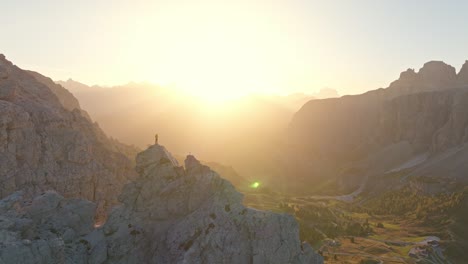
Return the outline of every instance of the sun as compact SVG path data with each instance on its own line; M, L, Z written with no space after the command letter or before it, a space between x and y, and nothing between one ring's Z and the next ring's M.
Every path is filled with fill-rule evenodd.
M156 8L148 8L147 15L138 17L125 25L125 34L119 35L123 42L116 46L118 50L109 54L118 54L115 59L117 63L113 64L116 69L115 79L121 79L126 76L135 81L146 81L164 86L168 84L183 92L211 102L224 101L250 94L283 94L310 88L322 83L320 76L329 76L321 73L322 65L316 67L308 66L311 62L323 59L316 54L322 54L314 44L320 42L313 38L313 34L299 34L301 29L289 24L297 18L291 14L284 18L285 10L278 5L259 1L187 1L182 5L176 1L162 1L168 3ZM300 41L289 33L298 35Z
M134 44L131 49L139 67L151 69L153 78L151 82L162 84L167 83L172 85L180 91L211 102L224 101L236 98L253 93L273 93L272 89L278 89L285 83L283 67L288 67L290 58L295 57L284 51L287 38L281 35L281 40L278 40L279 31L267 23L259 23L257 14L242 14L243 19L239 20L240 14L235 14L229 9L224 10L230 15L215 14L209 10L202 9L197 15L192 12L184 13L178 9L173 11L177 16L168 12L165 18L155 17L155 21L141 24L141 33L134 38ZM158 32L153 35L146 32Z
M164 69L160 70L160 74L166 83L171 83L177 90L206 101L214 103L218 101L221 102L238 98L257 90L266 82L259 69L255 69L249 66L249 61L244 58L246 52L227 48L223 45L207 47L205 45L192 43L191 48L174 47L175 51L171 52ZM242 53L237 55L236 51Z

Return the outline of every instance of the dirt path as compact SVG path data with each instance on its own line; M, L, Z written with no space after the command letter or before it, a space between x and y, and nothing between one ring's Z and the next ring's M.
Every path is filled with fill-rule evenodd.
M322 195L315 195L300 197L296 197L293 199L306 200L311 200L309 199L316 200L337 200L345 202L353 202L356 197L363 191L367 183L368 177L366 177L363 182L356 190L349 194L345 195L332 196Z

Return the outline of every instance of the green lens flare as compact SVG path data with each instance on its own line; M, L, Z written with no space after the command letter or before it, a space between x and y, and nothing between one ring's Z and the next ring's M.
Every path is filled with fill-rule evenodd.
M257 188L261 185L260 184L259 182L255 182L251 184L250 187L253 188Z

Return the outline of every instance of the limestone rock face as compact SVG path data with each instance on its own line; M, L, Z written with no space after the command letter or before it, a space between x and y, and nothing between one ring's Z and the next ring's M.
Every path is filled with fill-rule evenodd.
M400 78L391 84L388 88L371 91L364 94L325 100L315 100L307 103L296 114L289 126L288 146L283 148L287 153L286 157L293 157L294 160L285 159L284 174L294 174L301 186L294 186L293 190L297 191L306 182L320 181L325 178L342 177L346 171L358 171L359 177L364 178L366 173L381 174L398 166L385 160L376 161L373 157L380 156L379 153L391 146L409 143L409 147L405 147L403 156L410 159L420 155L429 155L429 160L453 148L461 147L468 142L468 71L466 63L457 75L453 67L442 62L434 61L426 63L417 73L412 68L400 74ZM452 169L461 175L464 169ZM285 179L285 187L289 181ZM462 168L462 164L456 166Z
M106 239L102 241L101 247L106 244L109 263L322 263L321 257L313 252L307 244L301 245L298 233L298 226L292 216L259 211L243 207L242 202L242 195L236 191L232 185L220 177L208 167L201 164L192 156L188 156L185 162L185 168L179 167L176 161L164 147L155 144L137 156L137 169L140 174L136 181L126 186L119 198L123 205L113 210L107 222L102 229Z
M78 101L67 91L59 85L54 84L51 80L39 74L22 70L1 56L0 62L0 197L4 197L18 190L25 190L25 195L33 196L52 188L67 197L81 197L96 202L101 212L116 202L115 193L119 192L124 184L135 175L132 161L126 156L132 151L121 144L108 138L96 124L92 123L86 113L79 108Z
M440 89L449 88L452 86L456 85L457 77L456 71L454 67L445 63L441 61L431 61L426 63L425 63L423 67L419 70L418 74L420 77L422 84L430 89Z
M298 226L292 215L278 214L246 208L242 205L242 195L236 191L232 185L220 177L208 167L201 164L192 156L187 157L184 168L179 166L169 152L162 146L154 145L138 155L136 164L140 174L135 181L127 184L119 198L123 205L114 208L107 221L102 227L95 228L93 224L95 204L81 199L66 199L55 192L46 192L32 199L25 198L21 192L16 192L0 201L0 263L216 263L279 263L323 263L322 257L314 252L308 244L300 244Z
M446 90L447 89L455 88L459 87L462 82L458 81L461 77L457 75L455 68L441 61L431 61L424 64L424 66L417 72L412 69L402 72L399 79L391 83L388 89L386 90L387 98L392 98L404 95L422 92Z
M55 192L49 191L30 200L25 198L22 192L16 192L0 201L0 263L46 264L51 263L86 263L89 245L79 237L84 237L92 232L95 209L95 204L81 199L67 199Z
M62 105L65 108L70 111L71 111L75 109L81 110L80 105L77 99L67 90L58 84L57 84L51 79L40 74L36 72L31 71L27 71L29 74L33 76L36 80L45 85L55 94Z
M458 81L460 86L468 86L468 59L463 65L458 74Z

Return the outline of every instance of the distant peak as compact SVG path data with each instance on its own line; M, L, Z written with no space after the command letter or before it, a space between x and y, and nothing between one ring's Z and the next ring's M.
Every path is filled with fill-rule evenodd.
M457 77L460 84L464 86L467 85L468 85L468 60L465 60L465 62L462 66L459 72L458 73Z
M436 60L432 60L430 61L429 61L425 63L424 63L423 67L429 66L432 65L449 65L445 63L446 62Z
M0 53L0 62L4 65L10 65L10 66L14 64L8 60L5 55Z
M425 63L423 67L419 70L418 74L422 77L420 78L438 85L442 84L448 84L456 81L456 70L453 66L449 65L442 61L430 61Z
M463 71L468 71L468 60L465 60L465 61L461 68L459 73L461 73Z
M65 81L60 81L62 82L70 84L82 84L80 82L73 80L75 79L69 78Z
M390 84L390 88L395 88L399 89L398 95L412 93L414 92L429 91L447 89L452 88L457 86L457 78L456 69L452 66L442 61L433 60L425 63L421 69L417 72L414 69L410 68L400 73L400 78Z
M187 155L186 159L185 160L185 169L190 173L202 172L206 172L210 171L210 168L207 166L202 164L192 155Z
M167 151L165 147L158 144L156 144L147 148L146 150L139 153L136 158L136 168L137 172L145 172L148 168L159 167L166 164L171 164L171 166L175 167L179 166L177 160Z
M417 75L417 73L416 73L414 68L408 68L407 70L400 73L400 78L398 79L403 80L407 80L414 79Z
M202 164L194 157L196 156L191 155L187 155L186 159L185 160L185 166L187 170L188 168L188 170L194 167L200 166Z
M454 67L442 61L429 61L428 63L427 61L419 71L420 74L426 72L426 71L430 71L433 72L433 71L437 72L446 71L451 73L455 73L456 72Z
M314 97L316 97L320 99L332 98L339 97L339 95L337 91L335 89L327 87L323 87L325 88L321 88L319 92L315 94L314 93Z

